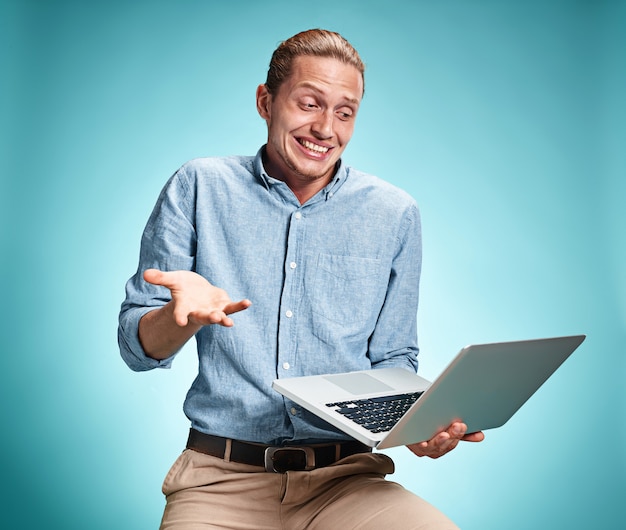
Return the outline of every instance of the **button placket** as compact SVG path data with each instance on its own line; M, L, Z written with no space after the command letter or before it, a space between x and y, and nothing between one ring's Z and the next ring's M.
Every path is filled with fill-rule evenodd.
M302 245L303 229L301 222L303 218L302 212L296 209L291 215L287 236L287 250L284 263L285 279L281 300L278 357L278 370L279 376L293 370L296 344L295 319L297 307L300 297L299 257Z

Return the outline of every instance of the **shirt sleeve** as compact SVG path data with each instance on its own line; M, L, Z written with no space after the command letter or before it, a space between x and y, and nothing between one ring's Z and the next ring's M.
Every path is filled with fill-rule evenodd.
M189 184L183 167L166 184L159 197L142 235L139 263L137 271L126 283L126 298L122 304L119 316L118 341L121 357L133 371L144 371L159 367L169 368L175 355L161 361L148 357L139 340L138 333L139 321L148 312L163 306L171 300L170 292L167 288L150 284L143 280L143 273L146 269L155 268L163 271L186 270L195 270L196 235L194 222L193 207L195 203L193 188Z
M406 210L398 237L397 250L392 263L386 297L375 330L370 339L369 354L373 368L401 367L414 371L418 369L417 314L422 257L421 223L417 205L413 205Z

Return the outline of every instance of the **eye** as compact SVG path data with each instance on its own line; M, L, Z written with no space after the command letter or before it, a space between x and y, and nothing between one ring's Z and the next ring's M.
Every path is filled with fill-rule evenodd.
M309 99L305 99L300 101L300 107L305 110L309 111L310 110L315 110L319 108L315 101Z
M339 109L336 113L338 117L340 120L345 121L350 120L353 116L354 112L350 109Z

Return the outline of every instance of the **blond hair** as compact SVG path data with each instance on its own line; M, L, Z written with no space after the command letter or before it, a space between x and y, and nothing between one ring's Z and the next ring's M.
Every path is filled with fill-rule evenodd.
M338 33L320 29L313 29L301 32L282 42L273 53L267 74L266 87L270 94L275 94L283 82L289 77L294 59L300 56L312 56L333 58L357 68L364 80L365 66L358 53L352 45Z

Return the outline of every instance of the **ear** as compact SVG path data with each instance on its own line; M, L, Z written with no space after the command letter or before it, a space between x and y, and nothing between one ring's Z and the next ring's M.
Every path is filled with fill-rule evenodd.
M256 97L256 102L257 110L259 114L265 121L269 120L271 113L271 101L272 97L267 88L265 84L257 86Z

